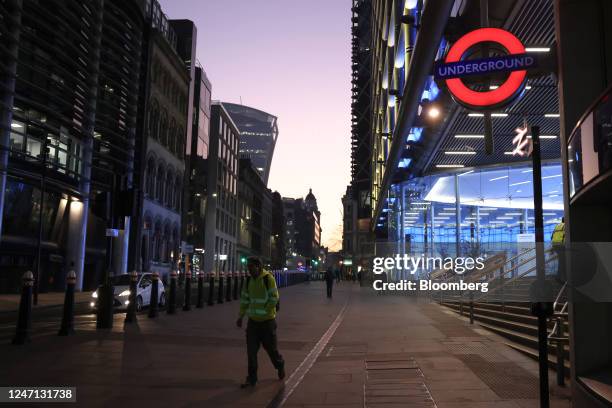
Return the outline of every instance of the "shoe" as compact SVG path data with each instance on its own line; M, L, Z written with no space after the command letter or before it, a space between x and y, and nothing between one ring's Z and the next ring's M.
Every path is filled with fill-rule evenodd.
M284 364L279 368L277 370L279 380L281 380L285 378L285 371Z
M240 387L242 389L248 388L251 387L255 387L256 383L256 381L251 381L251 380L247 378L245 382L246 383L241 384Z

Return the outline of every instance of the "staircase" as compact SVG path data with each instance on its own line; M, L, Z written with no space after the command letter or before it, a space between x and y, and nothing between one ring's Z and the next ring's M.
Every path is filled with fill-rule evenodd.
M531 314L529 292L535 280L535 248L508 260L494 273L487 276L477 275L463 275L460 279L473 282L487 282L490 290L485 293L473 293L461 292L447 293L436 300L442 305L464 316L469 316L472 309L472 320L482 327L505 338L507 345L536 360L538 359L537 318ZM565 296L565 285L561 285L551 278L546 279L557 295L554 304L554 314L548 321L549 351L548 361L551 368L556 370L559 358L562 358L565 376L569 376L569 331L567 317L567 304ZM549 249L545 254L546 270L556 269L556 255ZM444 280L444 282L458 281L457 275Z

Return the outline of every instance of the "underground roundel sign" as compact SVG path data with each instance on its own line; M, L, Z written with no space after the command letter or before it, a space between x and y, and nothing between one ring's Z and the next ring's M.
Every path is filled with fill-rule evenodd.
M525 47L518 38L508 31L496 28L482 28L471 32L460 38L450 49L443 63L437 64L435 68L435 78L446 82L449 91L457 102L471 109L478 109L483 110L496 108L510 103L523 90L527 76L527 69L534 67L536 63L534 57L526 54ZM463 82L462 78L473 76L482 76L494 73L509 73L507 79L495 89L484 91L477 91L470 88ZM496 43L506 51L507 55L487 58L467 60L468 52L476 46L484 43Z

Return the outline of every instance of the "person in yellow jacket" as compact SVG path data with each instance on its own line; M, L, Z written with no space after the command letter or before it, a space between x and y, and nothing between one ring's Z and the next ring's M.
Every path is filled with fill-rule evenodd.
M255 386L257 379L257 355L260 345L265 349L281 380L285 377L284 362L282 355L278 351L276 331L277 326L275 318L279 299L279 294L275 280L271 273L263 270L261 259L251 256L247 261L247 268L250 276L246 280L241 292L240 311L236 324L240 329L245 314L248 318L246 333L248 364L248 375L245 383L241 387Z
M565 246L565 226L564 217L562 217L561 222L556 225L553 232L551 236L552 249L556 253L558 261L557 262L557 279L562 282L564 282L567 280L565 268L565 256L564 252Z

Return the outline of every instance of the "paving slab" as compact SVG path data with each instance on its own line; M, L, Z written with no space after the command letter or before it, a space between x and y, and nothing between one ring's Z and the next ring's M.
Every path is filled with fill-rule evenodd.
M310 282L281 290L282 307L278 317L279 348L286 361L287 378L284 383L276 378L276 373L263 351L259 353L260 381L255 389L241 390L239 386L246 374L245 331L234 326L238 308L237 301L170 315L163 312L154 320L140 314L136 323L124 326L122 314L115 314L114 328L96 331L94 315L78 316L76 336L58 337L53 321L41 322L33 327L32 343L21 346L11 346L6 330L0 333L0 385L77 386L77 406L94 407L302 407L352 407L525 408L537 405L537 364L507 346L501 338L470 325L466 320L425 299L406 296L378 296L370 289L346 281L336 285L333 300L326 299L321 282ZM553 390L551 407L569 407L568 392ZM508 373L517 385L504 383L503 373Z

